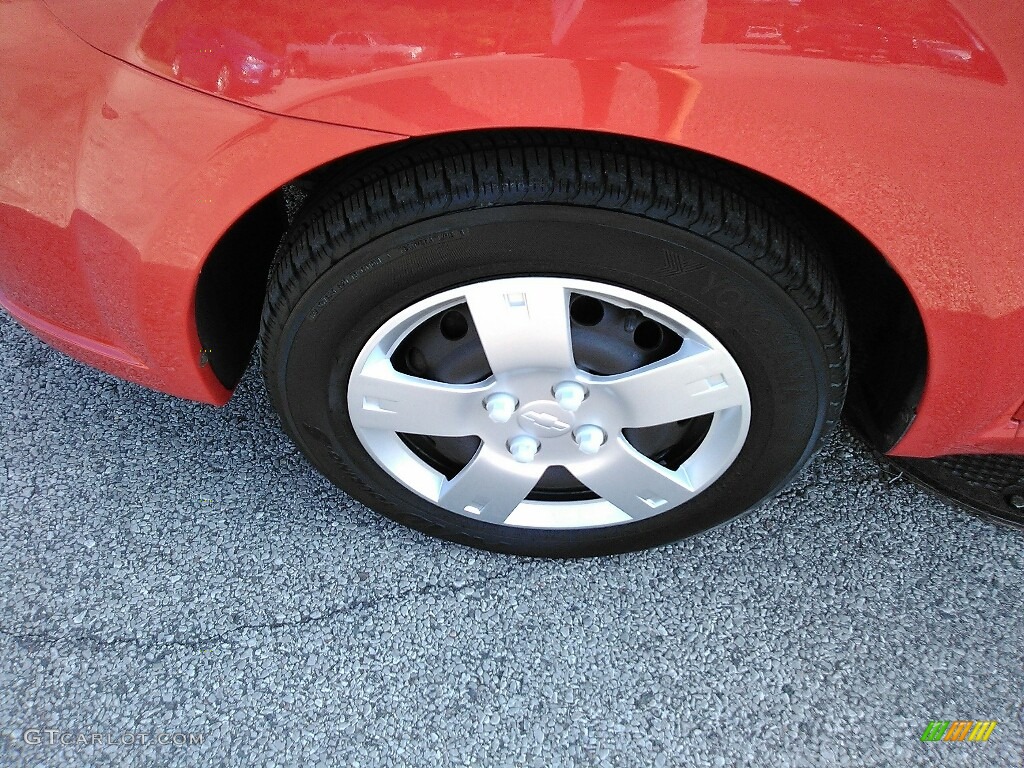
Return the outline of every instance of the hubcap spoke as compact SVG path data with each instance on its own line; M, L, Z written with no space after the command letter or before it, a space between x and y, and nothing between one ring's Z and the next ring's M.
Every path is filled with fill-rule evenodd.
M638 452L620 435L603 448L599 460L583 463L573 469L575 477L586 486L635 520L646 518L669 510L687 501L695 495L684 473L674 473Z
M496 374L528 369L547 368L568 372L574 369L568 310L568 290L556 279L533 278L500 280L471 286L466 289L465 296L491 370Z
M724 349L711 349L687 340L677 354L627 373L596 379L592 389L610 391L620 399L625 407L624 427L645 427L688 419L744 404L748 396L740 369Z
M351 421L358 427L422 435L455 437L475 434L478 425L477 412L484 413L483 402L490 384L459 385L442 383L403 374L395 370L388 361L381 360L367 367L351 381L349 395Z
M489 522L502 524L533 489L545 469L542 464L521 464L483 445L476 455L454 478L443 483L438 503L446 509Z

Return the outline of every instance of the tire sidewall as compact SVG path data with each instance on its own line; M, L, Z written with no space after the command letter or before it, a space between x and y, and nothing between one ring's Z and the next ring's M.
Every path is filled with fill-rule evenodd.
M515 205L454 212L401 226L347 253L332 254L333 264L300 295L270 353L274 375L270 390L287 431L322 472L359 500L402 523L444 538L494 550L533 555L578 556L635 550L674 540L725 522L775 492L805 460L823 428L828 400L827 361L815 329L787 292L744 257L692 232L629 213L564 205ZM365 452L348 419L346 384L356 358L371 335L396 313L433 294L484 280L523 275L575 278L611 284L653 297L681 311L711 331L738 361L751 395L751 425L742 451L722 477L692 500L675 509L635 523L586 529L546 530L493 525L451 513L414 494L394 479Z

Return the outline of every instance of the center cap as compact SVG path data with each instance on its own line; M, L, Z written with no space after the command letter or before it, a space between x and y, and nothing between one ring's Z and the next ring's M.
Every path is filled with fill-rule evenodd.
M574 421L573 414L561 408L556 402L548 400L539 400L527 404L521 408L517 418L519 426L528 433L539 438L548 438L563 435L572 429Z

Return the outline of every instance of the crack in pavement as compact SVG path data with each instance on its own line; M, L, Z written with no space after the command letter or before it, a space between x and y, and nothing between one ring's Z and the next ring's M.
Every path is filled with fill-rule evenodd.
M61 634L46 632L22 632L0 627L0 634L8 637L29 651L41 645L54 645L63 644L78 648L110 648L127 645L142 648L172 648L179 647L194 650L206 650L212 645L236 645L238 641L230 639L230 635L238 632L271 630L300 627L312 624L326 624L339 615L356 614L375 607L386 601L397 603L411 597L418 597L441 591L447 591L453 596L511 576L514 572L522 574L522 563L517 563L484 578L464 583L460 586L453 584L426 584L409 588L397 594L358 599L320 611L318 616L309 615L292 620L239 624L223 632L199 638L160 640L159 636L139 637L114 637L105 639L91 634Z

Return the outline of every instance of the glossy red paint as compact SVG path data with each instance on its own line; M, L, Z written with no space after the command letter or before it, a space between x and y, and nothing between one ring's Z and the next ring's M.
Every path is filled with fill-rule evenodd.
M873 0L667 0L626 4L609 0L518 0L495 7L467 0L325 4L308 0L173 0L47 1L65 30L33 0L0 3L0 146L12 161L0 166L0 284L11 312L50 340L90 363L167 392L219 403L229 395L199 363L191 303L197 273L219 235L258 198L309 168L368 146L408 136L478 128L549 127L593 130L647 138L707 152L758 171L800 190L844 218L876 245L910 288L925 323L930 353L928 379L915 422L893 453L925 456L959 452L1024 452L1024 437L1014 417L1024 393L1019 361L1024 353L1024 181L1020 165L1024 152L1024 49L1020 9L1000 0L918 0L894 5ZM198 73L221 72L216 50L226 35L232 42L232 88ZM29 244L46 255L25 256Z
M196 279L208 253L229 225L272 189L333 158L394 139L388 135L275 116L208 97L123 64L91 48L69 33L37 2L0 4L0 58L3 62L0 97L0 300L12 315L50 343L77 358L116 375L175 395L220 404L230 396L208 368L199 366L200 348L193 317Z

